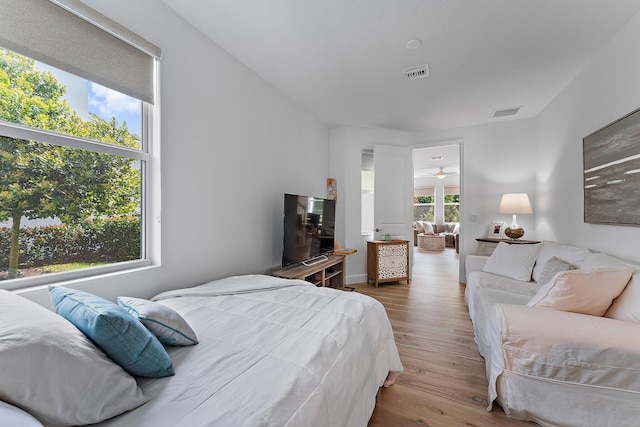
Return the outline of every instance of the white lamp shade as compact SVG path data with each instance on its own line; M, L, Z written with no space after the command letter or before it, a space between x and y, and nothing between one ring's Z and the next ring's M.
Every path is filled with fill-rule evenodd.
M513 193L509 194L504 194L501 199L498 210L499 213L510 214L531 214L533 213L529 198L526 193Z

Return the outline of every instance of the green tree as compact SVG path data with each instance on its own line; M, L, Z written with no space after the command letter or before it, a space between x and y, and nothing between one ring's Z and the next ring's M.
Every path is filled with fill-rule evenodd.
M65 223L73 224L92 216L104 216L135 213L140 201L140 185L139 170L131 159L33 141L0 136L0 220L12 219L8 278L16 278L19 262L19 243L20 223L23 216L30 219L56 217ZM114 117L110 122L93 115L87 121L83 121L64 99L66 87L58 82L50 72L40 72L33 60L6 50L0 50L0 119L33 127L129 147L138 147L136 137L128 131L126 123L119 125Z
M444 210L445 222L459 222L459 206L460 198L458 194L453 195L444 195L444 204L445 202Z

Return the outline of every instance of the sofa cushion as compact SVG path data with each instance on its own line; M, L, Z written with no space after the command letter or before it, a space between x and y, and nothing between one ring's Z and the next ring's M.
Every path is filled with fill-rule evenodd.
M487 272L481 271L477 271L469 274L466 286L469 288L479 289L477 288L489 288L506 291L517 294L524 295L531 297L537 292L538 288L537 284L531 281L527 282L521 281Z
M636 269L632 278L622 293L615 299L605 315L605 317L626 321L640 323L640 270Z
M541 287L533 298L528 302L526 306L548 308L558 310L600 316L604 315L614 299L622 292L632 275L634 269L598 270L590 272L577 271L566 271L557 273L553 280Z
M533 269L532 276L534 281L544 284L544 283L540 281L540 276L547 262L553 257L555 257L579 268L587 257L592 254L588 249L566 245L564 245L551 241L544 241L537 256L536 263Z
M539 285L544 285L554 278L556 274L562 271L566 271L573 270L577 269L577 267L554 256L547 262L542 270L538 280Z
M541 244L508 244L504 242L500 242L483 267L483 271L499 275L526 282L530 282L532 275L532 270L536 260L536 256L540 248Z
M506 304L525 305L530 298L529 296L491 288L480 288L475 291L473 295L474 301L469 306L470 317L473 323L475 338L479 351L483 357L487 358L491 351L489 338L490 318L492 309L495 304Z
M612 269L617 269L636 268L629 264L628 264L623 261L602 253L590 253L585 259L580 266L580 270L587 272L599 270Z

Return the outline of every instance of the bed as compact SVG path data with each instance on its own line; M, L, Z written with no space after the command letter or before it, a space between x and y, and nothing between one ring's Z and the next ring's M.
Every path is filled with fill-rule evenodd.
M147 401L132 409L96 424L110 427L155 426L366 426L375 406L375 398L379 387L391 384L402 368L389 321L383 306L376 300L358 293L318 287L303 281L280 279L269 276L253 275L231 277L191 288L162 293L151 300L174 310L184 318L198 338L198 344L187 346L165 346L176 375L160 378L136 377L136 384Z

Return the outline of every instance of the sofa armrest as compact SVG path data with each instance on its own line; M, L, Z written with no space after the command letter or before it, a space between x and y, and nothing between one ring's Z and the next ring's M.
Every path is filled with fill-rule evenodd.
M471 272L478 271L482 271L485 264L489 257L489 256L472 255L468 255L465 259L465 270L467 278Z
M567 383L611 390L622 390L640 394L640 327L635 323L600 317L548 309L506 304L495 304L492 309L488 334L491 350L488 371L490 405L498 397L497 390L498 377L504 373L551 382ZM500 396L501 400L517 399L512 396Z

